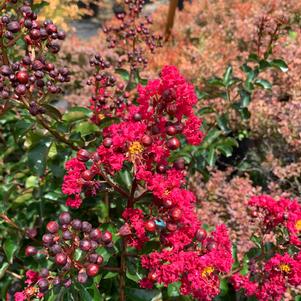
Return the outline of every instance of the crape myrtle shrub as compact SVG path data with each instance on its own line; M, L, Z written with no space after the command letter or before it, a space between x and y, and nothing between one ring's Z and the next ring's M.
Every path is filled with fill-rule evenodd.
M186 186L191 172L200 172L208 181L210 172L220 154L229 155L238 144L238 137L229 134L227 116L215 113L216 125L210 126L199 117L212 109L205 107L196 112L199 99L217 96L233 104L231 108L242 122L250 118L248 107L257 89L269 89L272 84L263 77L267 69L287 72L287 64L282 60L272 56L273 46L289 25L286 18L269 19L262 17L257 37L267 42L260 44L260 51L248 55L241 68L244 76L236 76L230 65L222 76L209 79L210 90L196 88L186 80L175 66L165 65L154 78L144 78L141 73L148 65L147 52L153 53L162 43L162 38L150 31L151 18L139 19L143 2L127 0L124 9L116 13L117 23L104 29L108 46L121 59L110 61L100 53L95 54L88 60L94 74L86 80L92 94L88 107L74 107L62 115L51 102L62 93L64 84L72 80L68 67L56 65L55 60L65 34L50 20L40 22L37 14L39 7L23 1L6 1L1 4L0 34L1 48L1 161L1 175L3 183L1 190L1 292L3 300L42 300L230 300L234 298L265 300L281 300L288 289L294 298L301 281L300 245L301 207L296 200L255 194L244 204L248 209L248 222L255 231L250 234L251 248L238 256L237 245L231 243L227 227L223 223L208 227L197 214L196 195ZM234 100L231 96L235 91L241 98Z

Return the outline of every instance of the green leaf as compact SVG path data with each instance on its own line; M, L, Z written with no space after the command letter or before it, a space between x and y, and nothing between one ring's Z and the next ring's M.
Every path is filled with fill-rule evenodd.
M208 150L207 156L206 158L208 163L210 166L214 166L214 165L216 161L216 149L214 147L210 147L209 152Z
M229 288L228 283L226 279L221 279L220 284L220 289L221 291L219 296L223 296L227 295L227 294L229 290Z
M209 85L214 86L220 87L224 87L224 83L222 79L218 77L213 77L209 79L207 80L209 81L207 81Z
M63 115L62 119L67 122L69 123L80 120L87 119L91 117L93 113L92 111L86 108L82 107L73 107L67 112Z
M255 84L260 86L264 89L271 89L272 87L271 83L269 81L262 79L257 79L255 82Z
M249 55L248 60L251 61L258 62L259 60L259 58L257 54L253 53L252 53L250 54Z
M249 108L243 108L239 110L239 112L241 116L241 118L245 120L250 118L251 114L248 109Z
M243 108L248 107L249 103L250 105L251 98L251 94L247 91L243 89L241 90L240 91L240 106Z
M240 272L243 276L244 275L248 274L249 270L249 260L247 255L244 255L242 268Z
M50 138L44 138L46 139L42 139L36 144L31 147L28 153L28 162L29 166L33 171L35 173L39 176L41 176L44 174L46 167L46 163L48 155L49 150L51 146L51 142Z
M76 125L74 129L74 131L80 133L83 137L99 131L99 129L96 125L92 123L87 121L88 122L82 122Z
M4 241L3 245L3 249L5 253L9 263L12 264L14 255L18 249L18 244L15 237L13 238L8 238Z
M230 65L229 65L226 70L223 76L223 83L227 88L229 85L229 83L232 78L233 70L232 66Z
M162 296L160 291L155 289L149 290L133 288L126 288L126 291L127 301L158 301L162 300Z
M108 279L113 278L118 276L118 274L119 273L115 272L108 271L104 274L103 279Z
M271 66L275 67L276 68L277 68L283 72L287 72L288 71L288 67L286 63L284 63L286 62L280 59L276 59L274 60L273 60L270 62Z
M200 116L212 113L216 112L215 111L212 107L206 106L208 107L204 107L198 111L198 115Z
M207 147L211 144L221 135L222 135L222 132L219 130L215 128L214 128L210 130L206 135L203 141L203 144L201 144L205 147Z
M217 149L221 151L221 152L224 156L229 157L232 155L233 149L232 147L227 145L221 144L217 146Z
M228 118L226 114L223 114L217 117L217 123L219 127L224 133L228 133L232 131L231 130L229 127L228 122Z
M62 115L60 111L55 107L49 104L44 104L43 107L46 111L47 114L51 117L56 120L60 120L62 119Z
M0 268L0 279L2 279L5 274L7 269L8 269L9 265L9 263L5 262L3 262Z
M167 290L168 297L176 297L180 296L179 290L180 290L181 283L179 282L174 282L176 283L169 284Z
M19 139L25 135L31 128L33 125L34 124L30 122L25 120L18 120L14 125L12 129L17 139Z
M118 68L114 70L116 71L115 72L121 76L123 80L128 81L129 81L130 77L130 75L128 71L124 69Z
M261 72L262 71L270 67L271 67L271 65L268 61L264 60L260 60L259 64L259 68Z

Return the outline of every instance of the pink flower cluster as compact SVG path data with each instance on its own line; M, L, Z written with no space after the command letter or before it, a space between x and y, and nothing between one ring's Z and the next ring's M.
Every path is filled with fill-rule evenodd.
M255 207L256 211L262 212L263 216L263 222L267 229L267 230L271 231L275 230L277 226L282 226L287 230L289 237L290 243L299 247L301 246L301 205L295 200L289 200L281 197L278 201L267 195L263 195L250 198L249 204L251 207Z
M140 285L145 288L150 288L157 283L167 286L171 283L181 281L181 293L185 295L191 295L200 300L210 300L219 294L220 276L231 271L232 262L231 245L226 227L222 225L210 234L201 228L201 223L198 219L195 208L195 195L185 188L185 162L182 158L173 163L169 160L171 153L181 147L181 140L185 139L189 144L196 145L201 143L203 135L200 129L201 121L193 112L193 107L198 101L192 85L188 83L174 66L165 66L162 71L159 78L148 83L145 87L139 85L138 90L137 106L133 104L123 108L123 113L119 116L122 122L109 126L103 130L103 142L98 148L96 153L91 154L84 150L79 151L76 159L72 159L66 163L67 174L64 179L63 192L68 195L67 205L74 207L80 207L82 193L97 193L97 185L96 176L100 176L100 180L107 175L113 176L124 168L129 168L133 175L133 187L138 187L140 192L153 195L148 205L136 209L137 195L131 193L130 201L122 215L125 223L119 230L119 235L123 237L128 246L141 250L146 242L151 241L158 242L158 248L153 252L142 257L141 264L148 272L148 276L141 281ZM90 161L89 170L85 162Z
M14 300L17 301L24 301L29 300L34 297L39 299L43 297L43 293L40 292L38 286L36 285L38 282L40 278L38 273L32 270L28 270L26 273L26 279L25 284L26 282L27 286L24 290L20 292L16 292L14 295Z
M239 274L234 275L231 280L236 290L243 289L246 295L250 297L255 296L260 301L281 301L289 285L293 286L297 286L301 285L301 252L294 256L287 253L283 254L277 254L266 262L263 269L259 269L252 273L252 277L250 274L244 276Z
M232 265L231 246L226 227L222 225L218 227L212 234L203 240L201 245L192 241L186 248L166 247L160 251L156 251L148 255L142 256L142 266L150 271L148 277L142 280L140 286L150 289L155 281L166 286L174 282L181 281L181 286L180 290L182 295L187 295L191 294L195 298L199 300L209 301L219 294L219 287L220 283L219 276L230 271Z

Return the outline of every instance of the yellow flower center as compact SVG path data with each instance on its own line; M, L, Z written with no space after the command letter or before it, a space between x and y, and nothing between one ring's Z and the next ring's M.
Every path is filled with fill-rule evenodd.
M105 115L100 113L99 115L98 113L98 116L99 120L103 120L105 117Z
M164 196L168 196L170 194L170 190L166 189L164 192Z
M299 232L301 231L301 220L298 220L295 225L296 230Z
M203 278L207 278L206 277L211 275L214 271L214 268L211 266L209 266L205 268L204 269L201 274Z
M140 142L136 141L135 141L131 143L129 147L129 152L131 156L132 157L138 155L143 152L144 149Z
M37 289L33 286L30 286L26 288L25 291L25 295L29 297L30 297L36 294Z
M290 266L287 264L280 264L279 267L282 272L289 273L291 270Z

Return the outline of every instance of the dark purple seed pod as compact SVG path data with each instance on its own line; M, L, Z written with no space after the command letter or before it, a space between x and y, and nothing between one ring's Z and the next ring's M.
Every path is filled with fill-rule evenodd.
M12 71L8 65L2 65L0 69L0 73L5 76L8 76L12 74Z
M72 238L72 233L68 230L67 230L63 232L62 236L64 240L71 240Z
M20 23L16 21L11 21L11 22L7 24L7 30L13 33L15 33L19 32L19 31L21 28Z
M78 219L74 219L73 221L72 219L71 225L74 230L81 230L82 224L82 222Z
M44 292L48 290L49 284L47 279L42 278L42 280L41 278L38 282L38 286L41 292Z
M92 225L88 222L87 221L83 221L82 224L82 231L86 233L90 233L92 229Z
M25 95L26 93L26 86L22 84L20 84L16 87L15 91L17 95Z
M25 255L28 256L33 256L37 254L37 248L33 246L27 246L25 250Z
M87 282L88 278L88 276L85 270L80 270L82 271L79 271L77 278L78 282L82 283L83 284Z
M48 277L49 273L49 270L46 268L42 268L40 272L39 271L39 275L41 278L45 278Z
M59 216L59 221L61 225L68 224L70 224L71 220L71 216L69 212L62 212Z
M91 241L84 239L82 241L81 239L79 246L82 251L86 251L86 252L91 250Z
M42 239L43 243L47 246L52 246L54 243L54 236L51 234L44 234L42 237Z

